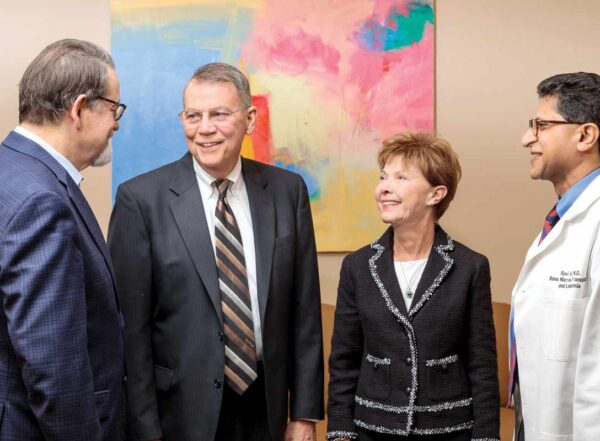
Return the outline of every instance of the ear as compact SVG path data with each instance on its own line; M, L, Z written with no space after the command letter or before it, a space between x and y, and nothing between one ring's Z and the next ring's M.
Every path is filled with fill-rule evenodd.
M81 115L84 109L89 109L89 102L85 94L80 94L73 103L68 113L69 117L78 130L81 126Z
M446 186L441 185L433 188L433 189L430 193L426 201L427 206L428 205L436 205L442 201L445 197L447 195L448 191Z
M586 123L581 125L578 131L579 137L577 144L577 151L582 152L587 152L594 149L598 147L598 142L600 135L600 130L598 126L594 123Z
M257 113L257 108L254 106L250 106L247 110L246 115L247 121L247 125L246 134L249 135L254 131L256 123Z

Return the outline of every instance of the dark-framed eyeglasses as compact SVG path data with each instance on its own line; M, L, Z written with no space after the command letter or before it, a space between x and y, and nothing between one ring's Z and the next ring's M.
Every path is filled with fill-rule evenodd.
M110 107L113 112L113 116L115 121L118 121L122 116L124 112L127 107L126 105L110 99L100 96L99 96L95 99L99 99L109 103L113 105Z
M588 123L586 122L569 121L555 120L546 120L535 118L529 120L529 126L534 136L537 136L539 129L551 125L580 125Z
M187 109L182 111L178 115L184 125L189 126L196 126L201 122L204 114L207 114L208 120L213 124L222 124L231 122L234 114L250 107L245 106L236 110L222 109L215 109L206 111L202 111L194 109Z

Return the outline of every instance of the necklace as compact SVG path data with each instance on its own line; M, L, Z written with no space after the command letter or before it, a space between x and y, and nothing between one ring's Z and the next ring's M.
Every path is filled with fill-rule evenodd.
M417 287L413 285L415 281L420 272L421 267L426 263L428 259L425 259L421 262L420 262L414 270L410 283L405 274L404 268L402 262L398 262L400 267L401 273L407 288L406 296L409 298L412 298L414 294L414 290Z

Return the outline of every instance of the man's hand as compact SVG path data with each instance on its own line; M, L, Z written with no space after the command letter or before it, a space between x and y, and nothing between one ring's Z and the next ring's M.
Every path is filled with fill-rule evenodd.
M300 420L290 421L290 422L287 426L285 434L285 441L316 441L316 434L315 423L310 421Z

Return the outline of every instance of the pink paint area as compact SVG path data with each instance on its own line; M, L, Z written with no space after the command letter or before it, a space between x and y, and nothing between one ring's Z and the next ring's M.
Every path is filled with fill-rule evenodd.
M403 15L406 15L410 12L411 4L415 2L411 0L375 0L373 7L373 13L371 18L381 23L388 24L386 22L390 16L390 12L394 11Z
M299 28L280 28L276 30L265 33L263 38L260 34L255 37L252 45L244 48L242 59L249 60L249 64L260 66L260 70L274 71L294 76L309 74L317 75L324 74L338 75L339 71L340 54L338 50L324 43L320 36L310 34Z
M358 51L351 57L349 70L342 80L345 91L345 109L356 118L356 127L369 127L377 132L382 139L401 130L433 130L433 108L434 104L433 87L434 82L433 61L434 39L433 26L428 25L421 41L401 50L381 53Z

